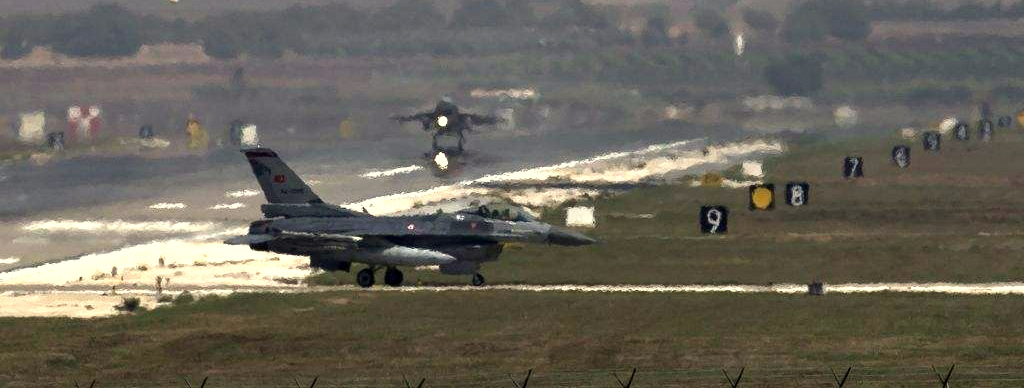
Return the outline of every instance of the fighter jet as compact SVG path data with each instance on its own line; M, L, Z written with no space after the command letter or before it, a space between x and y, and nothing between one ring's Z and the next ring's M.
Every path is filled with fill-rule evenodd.
M422 125L424 131L434 131L432 145L434 152L445 152L451 155L457 155L463 151L465 141L464 132L471 131L474 125L492 125L503 121L500 117L478 115L469 113L461 113L456 105L446 100L440 100L433 111L423 112L408 116L393 116L392 118L401 122L419 121ZM443 144L447 140L453 141L457 144L453 146Z
M479 271L482 263L498 260L505 242L527 242L574 246L593 244L595 240L574 231L539 222L520 208L484 205L456 212L413 216L378 217L325 203L270 148L243 150L268 203L261 206L265 219L251 223L248 234L228 239L226 244L249 245L252 250L309 256L311 267L330 271L337 270L349 271L353 262L369 266L356 274L356 282L363 287L373 287L377 270L385 268L384 281L389 286L401 286L404 277L398 267L438 265L442 274L457 275L472 275L472 285L481 286L486 281Z

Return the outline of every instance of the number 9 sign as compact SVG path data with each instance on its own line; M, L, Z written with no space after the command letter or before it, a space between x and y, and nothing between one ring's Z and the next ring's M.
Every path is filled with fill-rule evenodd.
M728 228L728 210L725 206L715 205L707 205L700 208L700 220L701 232L705 234L723 234L727 232Z

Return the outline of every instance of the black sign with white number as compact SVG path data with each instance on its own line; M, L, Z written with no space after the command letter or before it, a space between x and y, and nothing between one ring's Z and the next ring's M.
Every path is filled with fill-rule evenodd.
M925 150L935 152L939 151L941 146L941 134L937 132L933 131L929 131L924 133L923 140L923 145Z
M993 132L994 127L993 124L990 120L983 120L979 122L979 137L981 141L986 142L992 139Z
M725 234L728 230L728 210L725 206L717 205L707 205L700 208L700 222L701 232L705 234Z
M955 137L958 141L965 141L969 140L970 134L968 125L965 123L958 123L955 127L954 131Z
M57 151L63 151L65 142L64 132L55 132L51 133L48 133L46 138L47 142L47 146L52 150Z
M806 182L789 182L786 186L786 203L791 206L798 207L807 205L809 200L809 184Z
M863 161L862 157L858 156L851 156L845 158L844 162L843 177L849 179L857 178L863 176Z
M998 126L1001 127L1008 127L1012 125L1012 118L1009 116L1002 116L998 118Z
M902 168L906 168L909 166L911 158L910 155L910 147L903 145L898 145L893 148L892 153L892 160L898 167Z

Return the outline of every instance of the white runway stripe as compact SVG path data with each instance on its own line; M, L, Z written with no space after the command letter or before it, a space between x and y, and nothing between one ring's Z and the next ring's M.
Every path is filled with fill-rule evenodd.
M379 171L373 171L369 172L359 175L359 176L363 178L372 179L384 177L388 177L401 174L406 174L425 169L421 166L417 165L411 165L409 166L401 167L387 170Z
M59 220L44 220L31 222L22 226L22 230L30 232L51 233L67 232L76 233L120 233L124 234L133 233L180 233L209 231L221 226L212 222L160 221L139 221L111 220L92 220L86 221L57 219Z

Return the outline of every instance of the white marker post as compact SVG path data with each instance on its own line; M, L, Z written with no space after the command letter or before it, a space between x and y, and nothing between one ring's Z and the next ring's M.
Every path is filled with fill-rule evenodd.
M246 125L241 128L241 132L240 141L242 149L250 149L259 147L259 140L258 138L257 125Z
M568 208L566 214L566 226L573 227L582 227L591 228L596 227L596 222L594 214L594 208L592 207L577 206Z
M28 144L42 144L45 138L45 115L42 111L20 114L20 124L18 130L18 140L23 143Z

